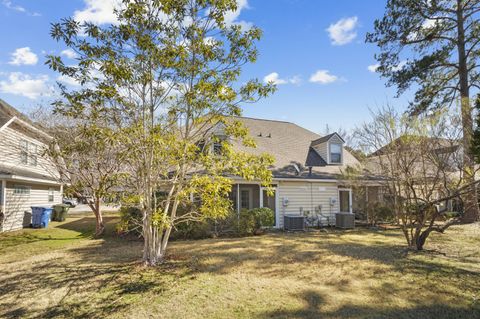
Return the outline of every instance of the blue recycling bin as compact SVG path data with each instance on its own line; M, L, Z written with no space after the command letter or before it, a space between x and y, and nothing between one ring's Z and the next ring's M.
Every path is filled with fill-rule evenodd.
M31 207L32 211L32 227L37 228L46 228L48 225L50 221L51 216L53 209L48 207Z

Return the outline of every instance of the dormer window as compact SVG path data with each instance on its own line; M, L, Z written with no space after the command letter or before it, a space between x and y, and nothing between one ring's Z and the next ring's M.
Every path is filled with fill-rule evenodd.
M335 164L341 164L342 162L342 144L338 143L330 143L330 163Z

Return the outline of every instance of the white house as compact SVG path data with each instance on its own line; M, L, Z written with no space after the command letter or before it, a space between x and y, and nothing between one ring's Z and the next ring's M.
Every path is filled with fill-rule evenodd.
M274 196L268 196L267 192L257 183L236 179L231 195L231 199L235 204L237 211L259 207L270 207L275 213L275 227L282 228L285 215L317 215L323 225L330 224L335 224L335 214L339 212L353 213L362 207L356 203L358 196L354 196L352 184L343 178L343 173L348 166L357 167L361 164L345 147L345 141L336 133L322 136L289 122L258 119L243 117L239 118L255 140L258 148L252 149L245 148L239 143L233 142L236 148L256 154L268 153L274 156L275 163L272 169L273 177ZM361 197L362 202L379 200L379 184L370 176L366 176L361 186L369 188L360 196L369 196L368 199Z
M51 137L30 121L26 117L2 100L0 100L0 231L9 231L19 229L30 224L30 217L31 206L51 206L62 202L62 186L59 182L59 172L43 153Z

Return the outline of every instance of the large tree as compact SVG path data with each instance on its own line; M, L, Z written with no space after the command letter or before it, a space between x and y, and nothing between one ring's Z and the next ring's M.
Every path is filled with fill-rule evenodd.
M232 208L227 195L231 189L230 175L259 180L267 187L272 180L268 168L273 159L268 155L254 156L234 148L232 144L238 140L245 146L254 146L246 131L235 117L241 114L241 103L250 103L268 95L275 89L272 85L265 85L256 80L240 80L242 65L256 61L258 53L254 45L261 35L260 30L254 27L246 29L224 18L237 9L237 0L125 0L116 11L118 23L101 28L90 23L81 24L71 19L66 19L52 26L52 36L74 50L79 56L77 66L66 66L60 57L51 56L47 62L53 69L84 84L83 88L73 91L63 88L63 99L56 103L57 110L65 114L86 120L90 118L106 120L112 126L121 128L121 139L128 149L126 171L130 173L127 189L131 192L129 203L139 206L143 217L142 233L144 240L143 260L148 266L163 261L172 229L181 222L226 216ZM179 214L179 207L188 208Z
M378 45L381 51L376 57L379 63L377 70L380 74L388 79L388 85L397 86L399 95L411 88L417 91L409 109L413 115L446 106L459 105L462 121L463 133L462 137L465 181L471 185L470 191L465 194L465 209L463 220L468 223L477 220L479 215L477 196L474 180L474 161L471 149L473 132L472 105L471 95L479 86L478 60L480 51L480 24L478 20L480 9L480 1L476 0L388 0L384 17L375 21L375 31L367 35L367 41Z

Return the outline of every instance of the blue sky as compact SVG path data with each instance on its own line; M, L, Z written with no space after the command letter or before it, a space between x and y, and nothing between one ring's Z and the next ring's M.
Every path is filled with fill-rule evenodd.
M366 1L348 0L240 0L240 9L229 17L232 23L255 24L264 31L264 37L258 46L260 53L258 62L245 68L242 78L246 79L254 77L277 81L278 89L274 95L256 104L244 106L244 116L292 121L316 132L323 133L327 124L332 128L350 129L369 119L368 108L375 108L387 102L403 110L407 103L407 97L395 98L395 89L385 87L385 79L368 69L374 69L374 54L377 50L374 45L364 43L365 33L372 30L374 19L382 17L386 0ZM114 0L0 0L0 39L2 43L0 53L0 97L26 113L40 104L49 105L58 75L50 71L44 64L46 54L52 52L58 54L67 49L49 37L50 23L65 17L74 15L80 19L103 23L112 20L110 9Z

